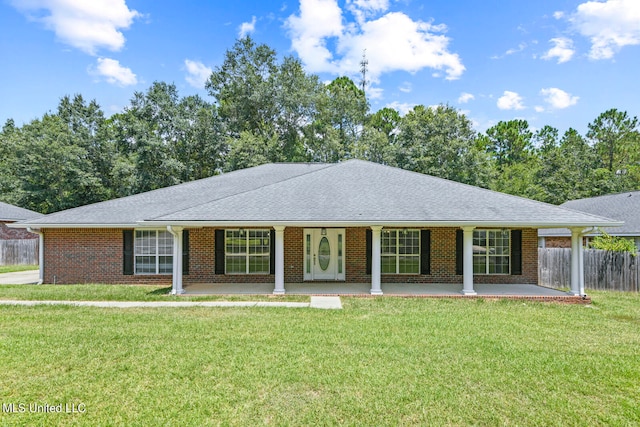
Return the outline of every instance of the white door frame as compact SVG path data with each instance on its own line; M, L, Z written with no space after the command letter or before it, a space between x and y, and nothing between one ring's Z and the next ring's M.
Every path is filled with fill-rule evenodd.
M346 246L345 229L331 228L305 228L303 235L303 269L305 281L321 280L326 281L341 281L345 280L345 250ZM325 269L321 268L318 251L320 243L325 238L329 248L329 262Z

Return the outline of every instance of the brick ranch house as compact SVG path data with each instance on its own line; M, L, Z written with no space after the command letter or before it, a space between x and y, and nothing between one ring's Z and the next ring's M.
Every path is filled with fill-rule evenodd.
M561 207L577 211L609 218L624 222L623 226L604 230L608 234L629 239L635 242L636 247L640 248L640 191L627 192L573 200L562 203ZM569 229L556 229L545 229L539 231L539 246L549 248L571 248L571 234ZM600 234L598 228L586 232L583 244L587 245L592 238Z
M333 164L268 164L122 198L63 211L13 225L38 230L44 237L44 262L41 266L41 280L46 283L135 283L172 284L172 293L181 293L193 283L236 283L240 287L253 283L274 283L274 294L284 294L288 283L342 282L345 288L354 283L370 283L372 295L381 295L383 283L428 283L449 284L466 295L475 295L474 283L519 284L537 284L537 230L546 227L569 227L576 242L585 227L617 225L615 221L409 171L358 160ZM571 285L573 295L583 295L579 275L580 259L576 250Z
M18 221L34 219L42 216L42 214L26 209L2 202L0 202L0 240L11 240L34 239L38 238L37 234L29 232L25 229L8 228L7 225Z

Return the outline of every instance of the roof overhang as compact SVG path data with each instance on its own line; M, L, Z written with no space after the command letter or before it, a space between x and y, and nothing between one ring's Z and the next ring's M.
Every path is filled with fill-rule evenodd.
M232 220L216 221L166 221L142 220L135 223L108 224L90 223L63 224L27 222L6 224L11 228L51 229L74 228L109 228L113 229L134 228L154 228L170 226L177 226L190 228L213 227L270 227L274 226L297 227L367 227L371 226L416 227L477 227L504 228L533 228L537 229L556 228L615 227L622 226L624 222L609 222L605 225L601 222L562 223L507 221L503 222L497 221L420 221L390 220L378 221L374 220L358 221L349 220L343 221L292 220L286 221L236 221Z

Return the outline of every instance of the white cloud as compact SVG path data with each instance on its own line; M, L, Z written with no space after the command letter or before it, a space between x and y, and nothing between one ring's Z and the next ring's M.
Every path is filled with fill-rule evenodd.
M565 15L566 14L562 11L556 11L555 13L554 11L553 17L556 19L560 19L564 17Z
M382 89L384 88L376 87L367 87L366 92L367 98L372 99L382 99L384 90Z
M553 38L549 41L555 45L546 53L542 57L542 59L549 60L556 58L558 64L566 62L571 59L575 52L573 48L573 42L571 39L564 37L560 37L556 38Z
M204 65L202 62L186 59L184 62L187 73L185 80L193 87L199 89L203 89L212 72L212 69Z
M545 101L554 109L564 109L574 105L578 102L579 98L578 96L572 96L568 93L558 88L545 88L540 91L540 94L545 97Z
M285 21L292 39L292 47L298 54L310 72L339 72L336 64L332 63L332 54L326 46L327 39L341 35L343 31L342 20L342 12L335 0L300 0L300 16L292 15Z
M403 116L407 114L410 111L416 106L416 104L406 103L400 103L396 101L386 105L385 107L393 109L399 112L400 115Z
M459 97L457 101L460 104L468 103L470 101L475 99L475 97L474 95L469 93L463 92Z
M357 75L362 54L365 50L369 64L369 77L374 82L378 82L381 74L396 71L405 71L413 73L428 68L443 71L449 81L459 78L465 69L458 55L448 51L449 38L442 34L447 28L443 25L435 25L429 22L415 21L405 14L398 12L390 12L378 17L372 15L385 13L389 3L381 0L370 2L351 0L347 6L347 11L356 17L356 22L347 24L343 17L343 11L335 0L300 0L300 9L298 15L291 15L286 22L292 42L292 49L298 54L308 71L316 73L323 72L351 75ZM329 44L336 47L333 51L328 48Z
M409 82L406 81L398 88L401 92L406 93L410 93L412 90L412 84Z
M96 66L89 69L90 74L105 78L108 83L115 84L121 86L137 85L137 76L128 68L120 65L119 61L109 58L98 58Z
M357 22L361 24L369 17L378 13L387 11L389 7L389 0L347 0L346 5L347 9L353 14Z
M43 23L47 29L54 31L58 39L64 43L79 49L94 56L99 48L105 48L112 51L118 51L124 46L125 38L120 30L129 28L135 18L141 16L137 11L129 9L124 0L29 0L25 1L12 0L13 6L25 14L31 20Z
M255 16L252 16L252 18L251 22L245 22L240 25L239 30L239 38L243 38L244 37L248 34L253 33L255 30L255 25L257 20Z
M535 106L534 109L536 112L540 113L545 111L544 107L542 106Z
M575 13L571 14L568 19L580 34L590 39L592 45L589 54L590 58L596 60L612 58L622 47L640 44L640 0L609 0L605 2L591 1L580 4L577 8Z
M498 99L497 104L498 108L502 110L521 110L525 108L522 102L523 99L518 93L510 91L504 91L503 95Z

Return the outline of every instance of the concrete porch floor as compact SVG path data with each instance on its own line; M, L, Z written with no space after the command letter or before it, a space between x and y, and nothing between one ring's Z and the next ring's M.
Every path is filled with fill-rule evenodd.
M557 298L581 298L569 295L566 292L534 285L516 284L475 284L474 288L478 297L488 297ZM352 296L369 296L371 285L367 283L357 283L310 282L306 283L291 283L285 284L286 295L329 295ZM380 285L384 295L391 296L457 297L462 296L462 284L423 284L401 283L389 283ZM272 294L274 289L274 283L243 284L235 283L216 284L206 283L192 284L184 287L185 295L225 295L242 294L257 295Z

